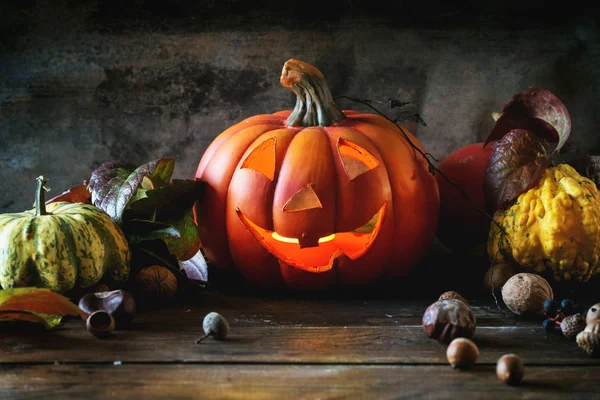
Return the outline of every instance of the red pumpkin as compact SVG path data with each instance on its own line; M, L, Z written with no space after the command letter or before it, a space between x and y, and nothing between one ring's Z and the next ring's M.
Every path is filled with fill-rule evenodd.
M438 168L446 178L463 190L469 198L465 197L456 187L452 185L439 174L435 174L439 185L440 201L440 216L438 230L438 238L443 245L456 252L466 252L472 250L478 245L486 244L490 227L490 219L482 211L486 210L484 195L484 183L485 173L492 150L492 145L484 146L482 142L467 145L456 150L443 159Z
M268 286L287 285L294 288L321 288L332 286L369 285L383 279L401 278L419 261L434 239L438 220L439 198L437 185L423 156L412 148L398 126L378 115L338 110L322 74L314 66L292 59L284 65L280 83L298 95L295 109L251 117L222 132L206 150L198 166L196 177L208 183L202 204L195 209L201 232L201 243L208 259L217 265L237 268L246 279L254 284ZM407 137L422 150L421 146L412 134L404 130Z

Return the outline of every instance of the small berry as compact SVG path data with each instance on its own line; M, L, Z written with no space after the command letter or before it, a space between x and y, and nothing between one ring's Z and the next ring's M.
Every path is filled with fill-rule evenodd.
M545 301L543 306L546 313L553 313L555 316L558 309L558 305L556 301L552 299L549 299Z
M566 316L571 315L574 311L575 305L573 301L569 299L563 299L560 306L563 312Z
M550 319L547 319L543 321L542 324L543 329L549 332L554 331L556 327L556 325L554 321Z
M198 339L196 343L199 343L211 335L215 340L224 340L229 333L229 325L226 319L220 314L215 312L211 312L204 317L203 324L203 329L205 334L202 338Z

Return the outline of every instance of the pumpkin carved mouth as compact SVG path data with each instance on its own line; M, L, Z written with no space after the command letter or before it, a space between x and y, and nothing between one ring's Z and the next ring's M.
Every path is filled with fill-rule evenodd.
M246 217L240 209L236 209L236 213L246 228L263 247L280 261L301 270L316 273L324 272L330 270L333 266L335 259L343 255L353 260L357 259L364 255L369 249L378 235L386 213L387 203L386 201L372 219L364 225L351 231L334 233L319 239L317 244L305 244L302 238L291 238L282 236L275 232L261 227Z

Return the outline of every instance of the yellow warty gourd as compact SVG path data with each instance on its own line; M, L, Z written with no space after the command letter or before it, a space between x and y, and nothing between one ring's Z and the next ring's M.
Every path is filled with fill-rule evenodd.
M570 279L586 281L600 270L600 194L594 182L580 175L568 164L561 164L547 169L534 187L521 194L511 206L495 213L488 240L488 255L494 263L515 261L525 269L540 273L550 269L555 280Z

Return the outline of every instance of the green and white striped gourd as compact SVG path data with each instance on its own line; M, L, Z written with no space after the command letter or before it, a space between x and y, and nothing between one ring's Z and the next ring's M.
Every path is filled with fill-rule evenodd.
M129 278L131 253L126 239L121 229L106 213L92 205L80 203L58 202L46 205L44 196L46 179L40 176L38 180L35 209L19 213L0 214L0 284L3 289L28 286L44 287L62 293L74 288L87 288L97 283L107 274L113 281L124 282Z

